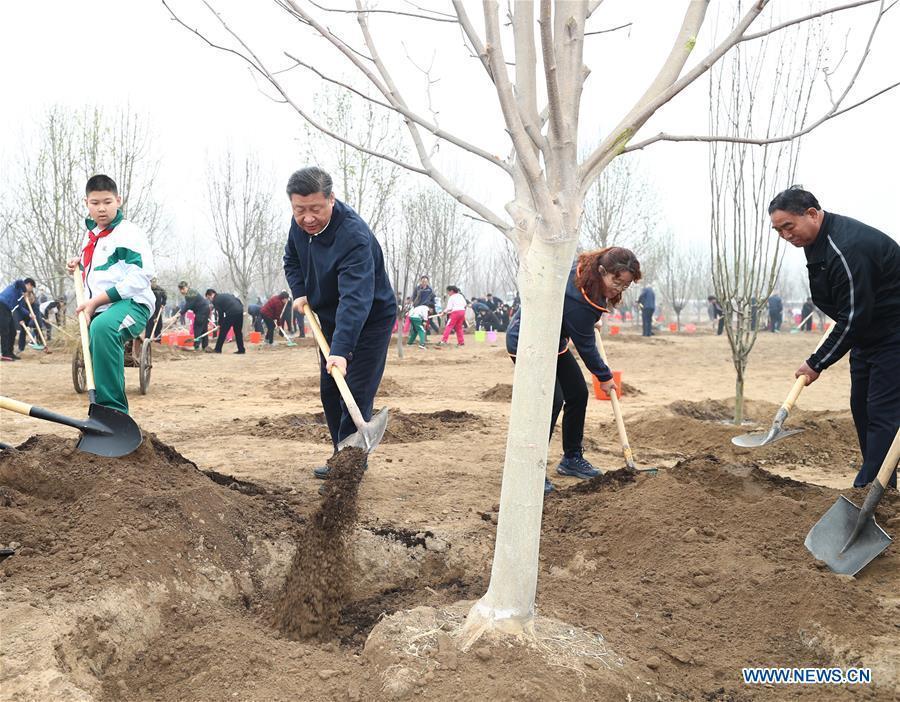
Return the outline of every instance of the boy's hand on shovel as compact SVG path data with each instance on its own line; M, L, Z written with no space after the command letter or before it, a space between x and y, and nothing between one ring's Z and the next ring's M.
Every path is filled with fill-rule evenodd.
M807 380L806 384L809 385L813 383L821 374L815 371L814 371L805 361L795 373L795 378L798 378L802 376L806 376Z

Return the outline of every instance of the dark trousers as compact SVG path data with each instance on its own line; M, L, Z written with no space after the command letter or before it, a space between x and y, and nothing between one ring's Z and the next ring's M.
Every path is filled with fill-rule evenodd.
M233 329L238 352L244 352L245 350L242 330L243 324L243 316L242 314L233 318L227 317L221 321L215 348L215 353L220 353L225 342L229 331Z
M377 325L364 327L358 339L352 359L348 359L347 383L365 421L371 420L375 396L384 371L387 353L392 338L393 318ZM324 412L334 447L341 441L357 431L356 427L343 402L336 384L331 376L325 372L324 357L320 354L320 393ZM323 325L323 332L330 345L334 329Z
M720 316L718 319L718 324L716 334L718 335L722 335L724 330L725 320L724 316Z
M654 308L646 309L648 308L642 308L642 336L648 337L652 335L652 328Z
M301 338L305 338L305 315L301 313L294 311L293 316L294 324L296 328L298 336Z
M854 487L861 487L870 483L877 474L900 425L900 333L895 333L876 345L865 348L852 348L850 356L851 390L850 404L863 458L863 463L854 481ZM897 473L895 469L890 479L890 486L897 488Z
M274 344L275 320L271 319L267 317L263 316L262 319L265 325L266 329L265 341L269 344Z
M769 331L774 333L780 331L780 326L781 328L783 314L769 311Z
M564 453L568 454L582 450L585 418L589 395L585 379L572 351L568 350L557 357L556 374L549 436L552 437L560 412L562 410L562 444ZM513 364L516 359L512 357Z
M11 310L4 304L0 302L0 348L2 348L2 355L10 358L13 354L13 349L16 332L16 327Z
M208 331L209 315L201 316L196 314L193 325L193 332L195 339L199 336L204 334ZM194 341L194 349L201 348L206 349L209 343L209 335L205 335L201 339Z

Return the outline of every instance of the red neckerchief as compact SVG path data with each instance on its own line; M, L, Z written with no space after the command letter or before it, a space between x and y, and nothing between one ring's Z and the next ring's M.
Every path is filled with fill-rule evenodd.
M88 231L89 241L85 246L82 253L82 266L83 280L86 280L87 273L92 261L94 250L98 241L112 232L115 227L111 226L96 234L91 230Z

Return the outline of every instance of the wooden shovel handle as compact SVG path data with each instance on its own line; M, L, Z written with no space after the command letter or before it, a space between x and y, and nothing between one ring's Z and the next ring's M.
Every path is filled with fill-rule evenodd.
M330 373L335 382L344 401L350 415L358 429L362 431L365 421L350 390L342 371L334 365ZM314 336L327 363L327 358L330 354L330 346L325 338L318 321L308 304L303 305L304 313L307 317Z
M626 464L630 468L635 468L632 451L630 447L618 398L618 393L617 388L613 387L610 396L611 403ZM608 362L600 331L595 329L595 337L597 341L598 349L602 359L608 366Z
M32 407L32 406L20 401L5 397L0 396L0 409L9 410L29 417Z
M899 428L878 473L876 479L882 487L886 489L891 475L900 462L900 430Z
M45 348L48 345L42 329L42 325L38 323L31 304L26 295L25 301L32 316L35 320L35 326Z
M89 393L95 391L94 377L89 342L89 334L86 313L82 310L78 315L80 334L82 349L86 383L86 387ZM85 292L81 273L77 267L73 272L73 278L75 289L77 306L81 306L84 302Z
M37 345L35 338L31 333L29 329L24 320L20 320L20 324L25 332L31 344Z
M790 412L797 400L801 392L808 382L807 377L800 375L796 380L782 407L785 411ZM832 330L829 327L823 334L817 344L814 352L818 350L825 342Z

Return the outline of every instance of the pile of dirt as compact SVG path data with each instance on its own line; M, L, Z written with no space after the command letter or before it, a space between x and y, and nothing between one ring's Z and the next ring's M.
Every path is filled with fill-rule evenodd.
M627 382L623 381L622 384L622 393L625 398L629 396L634 397L639 396L644 394L640 389L633 385Z
M840 493L775 476L750 463L729 463L712 456L697 456L653 477L618 471L551 494L545 502L542 541L542 573L538 603L540 612L602 632L615 651L643 664L678 699L742 700L747 699L822 699L823 691L815 686L792 686L790 690L743 686L739 671L746 666L870 666L880 695L868 689L828 688L828 699L856 699L855 693L866 693L868 699L888 699L900 689L896 662L899 648L895 624L900 608L895 595L900 584L900 550L891 547L855 579L836 575L811 557L802 544L809 528L828 510ZM877 509L881 525L900 523L900 496L891 492ZM848 495L860 505L865 492Z
M406 397L414 394L410 389L402 385L392 378L387 377L383 377L379 386L377 393L377 397Z
M295 638L330 637L348 600L353 575L352 560L349 550L357 519L357 498L358 487L366 466L366 451L356 448L346 448L328 459L329 476L324 485L324 499L300 536L292 564L275 608L275 623L285 633Z
M730 409L727 403L721 401L708 399L701 401L691 401L681 400L671 403L667 408L675 414L701 420L723 421L733 417L733 405Z
M331 436L326 423L324 413L294 413L271 418L267 416L259 419L255 425L251 425L247 430L251 435L261 437L270 437L290 440L320 443L331 443Z
M512 398L512 385L510 384L501 383L495 385L489 389L480 393L479 398L486 401L503 402L509 402Z
M739 434L767 431L778 405L758 402L747 402L747 415L759 421L755 424L737 427L727 421L733 416L733 401L704 400L699 402L678 401L669 405L668 411L654 410L630 419L628 423L628 435L636 452L643 447L683 457L698 454L710 453L726 460L757 460L763 465L779 465L788 470L793 466L810 466L827 473L854 473L860 457L855 429L849 412L806 411L795 408L786 423L786 428L803 428L803 432L765 446L751 449L738 447L731 443L731 438Z
M479 416L465 411L443 410L435 412L421 413L405 413L399 410L390 409L388 425L383 438L383 443L407 443L413 441L429 440L447 437L460 431L474 429L483 424L483 419Z

